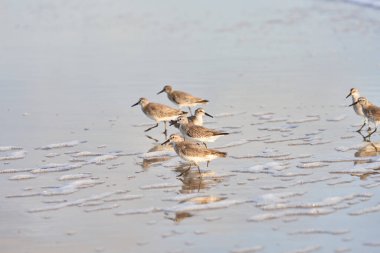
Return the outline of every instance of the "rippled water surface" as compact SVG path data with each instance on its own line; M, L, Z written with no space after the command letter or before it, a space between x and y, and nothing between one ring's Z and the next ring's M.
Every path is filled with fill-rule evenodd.
M352 100L344 98L354 86L373 103L380 105L379 71L380 67L380 16L376 4L364 4L360 1L208 1L204 2L150 1L38 1L22 3L6 1L3 10L5 19L0 24L2 34L0 67L0 222L1 252L98 252L378 252L380 248L379 230L380 214L380 137L376 132L368 143L356 131L363 121L348 107ZM205 118L205 126L231 133L207 145L229 154L226 158L213 160L208 167L201 163L201 178L196 168L180 175L189 166L177 156L170 145L159 145L164 141L163 124L147 133L143 130L155 124L136 107L130 108L140 97L173 106L164 94L156 95L166 83L211 101L203 108L215 118ZM176 128L169 128L169 134L178 132Z

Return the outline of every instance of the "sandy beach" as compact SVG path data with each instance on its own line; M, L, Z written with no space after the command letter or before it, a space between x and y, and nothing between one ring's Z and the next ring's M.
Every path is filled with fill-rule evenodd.
M0 76L0 238L1 252L17 253L52 252L169 252L228 252L232 253L261 252L378 252L380 248L378 233L380 205L380 137L376 132L368 143L356 131L364 121L348 106L353 101L344 98L354 86L373 103L380 106L380 10L377 1L326 1L322 0L248 1L85 1L38 1L5 1L2 6ZM211 101L203 108L215 118L205 118L205 126L231 133L208 146L229 153L226 158L213 160L209 166L201 163L202 179L196 168L179 177L186 165L170 147L159 146L165 139L162 124L145 134L144 129L156 124L143 114L139 106L130 107L142 97L174 107L165 94L156 95L166 84ZM179 132L171 126L169 134Z

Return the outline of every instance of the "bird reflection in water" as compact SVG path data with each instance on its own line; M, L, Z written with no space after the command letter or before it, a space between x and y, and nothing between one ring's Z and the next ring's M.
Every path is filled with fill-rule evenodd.
M371 142L367 142L367 144L355 152L354 156L359 158L361 157L365 158L368 157L379 156L380 154L380 142L375 143ZM363 180L367 179L368 176L374 174L378 174L376 173L372 171L372 172L361 174L360 175L360 179ZM372 161L366 160L356 160L355 162L354 160L354 165L364 164L368 163L372 163Z
M189 193L198 192L202 189L206 189L223 181L223 178L216 175L215 172L211 171L207 171L202 173L202 176L199 175L198 171L187 170L188 166L188 164L183 164L175 168L176 173L177 171L181 176L177 177L177 179L181 181L183 183L182 188L180 191L183 194ZM184 173L182 172L187 171Z
M143 169L147 169L154 165L160 164L173 158L173 157L169 155L164 151L173 152L174 152L173 145L169 143L164 145L159 144L154 146L145 153L146 157L142 160L141 166ZM157 156L153 154L156 152Z

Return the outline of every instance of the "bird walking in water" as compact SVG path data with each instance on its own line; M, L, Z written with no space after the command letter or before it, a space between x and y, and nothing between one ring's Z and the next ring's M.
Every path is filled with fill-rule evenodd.
M191 123L189 123L188 118L185 116L180 116L177 121L180 125L179 130L186 140L187 139L203 142L206 148L208 146L204 143L207 142L213 142L217 139L221 137L222 136L230 134L228 133L219 131L212 129L207 128L202 126L198 126Z
M212 160L219 158L223 158L227 156L227 153L216 150L206 148L199 144L194 142L186 141L178 134L172 134L162 145L170 142L174 144L174 149L178 156L184 160L189 161L191 166L179 175L180 176L190 170L193 165L197 167L200 174L201 175L199 164L201 162L207 162L207 164Z
M195 114L193 116L189 116L188 118L188 122L194 124L194 125L203 126L203 116L205 115L209 117L213 118L213 116L209 114L202 108L199 108L195 110ZM179 128L179 124L176 120L172 120L169 125L173 125L177 128Z
M170 107L162 104L149 102L146 98L140 98L138 102L132 105L131 107L133 107L139 104L141 105L141 108L144 114L151 119L155 121L156 121L157 124L145 130L145 132L147 132L156 127L158 127L159 122L164 122L165 127L164 134L167 135L167 122L171 120L177 119L179 116L188 114L186 112L176 109Z
M192 115L191 108L192 107L199 105L205 104L210 101L197 97L196 97L188 93L182 91L174 90L173 89L170 85L166 85L162 90L157 93L158 94L163 93L161 92L166 92L169 99L172 102L180 107L188 107L190 112Z
M356 114L360 116L364 119L364 123L363 124L357 131L358 132L360 132L365 125L368 124L368 131L371 131L371 129L369 126L368 120L364 114L362 110L362 106L361 105L356 103L357 104L353 105L353 108ZM353 103L357 102L360 96L359 90L355 88L351 88L350 91L350 92L346 97L346 99L351 96L352 98L352 103Z
M377 127L380 122L380 107L376 106L371 103L364 97L360 97L357 101L351 104L350 106L354 106L358 104L362 107L362 110L364 115L368 120L368 121L373 123L375 125L375 129L366 136L364 137L365 141L368 137L368 141L370 139L371 135L377 131Z

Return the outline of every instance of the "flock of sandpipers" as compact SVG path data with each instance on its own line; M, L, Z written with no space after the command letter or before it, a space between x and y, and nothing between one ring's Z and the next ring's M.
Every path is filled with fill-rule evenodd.
M145 132L149 131L159 125L159 122L164 122L165 129L164 133L167 138L167 124L168 122L178 128L181 134L173 134L163 143L160 145L165 145L168 143L172 143L175 151L178 156L184 160L190 162L190 166L185 171L180 174L180 176L190 170L193 165L197 167L201 176L199 165L200 162L207 162L207 167L211 160L221 157L226 157L227 153L208 148L205 142L213 142L220 137L229 134L228 133L204 127L203 124L203 115L213 117L202 108L196 109L195 114L187 117L188 113L179 109L172 108L166 105L151 102L145 98L140 98L138 102L132 105L132 107L140 104L142 110L145 115L156 122L157 124L145 130ZM203 105L210 101L196 97L186 92L175 90L167 84L158 94L165 92L170 101L180 107L188 107L191 115L191 107Z
M181 175L191 169L194 164L197 167L200 174L199 162L207 162L207 166L211 160L221 157L226 157L227 153L212 149L207 148L206 142L213 142L220 137L224 135L228 135L228 133L207 128L203 126L203 115L213 117L202 108L196 109L195 114L187 117L188 113L179 109L172 108L166 105L151 102L145 98L140 98L138 102L132 105L132 107L140 104L142 110L145 115L157 123L144 131L146 132L158 126L160 122L164 122L164 133L167 138L167 124L168 122L178 128L181 134L172 134L162 145L169 143L173 143L174 149L178 156L184 160L190 162L190 166ZM369 141L371 136L377 131L377 127L380 122L380 108L371 103L364 97L360 97L358 89L352 88L346 98L352 96L352 103L355 113L364 118L364 124L356 131L361 133L361 130L368 124L368 135L363 136L364 140ZM170 85L166 85L158 94L165 92L169 100L180 107L188 107L191 115L191 107L203 105L210 101L197 97L182 91L174 90ZM369 123L374 123L374 131L370 128Z
M368 125L368 130L369 134L363 137L365 141L370 141L370 139L371 135L375 133L377 130L378 123L380 123L380 107L375 106L375 105L368 101L365 97L361 97L358 89L354 88L352 88L349 94L345 97L347 98L351 96L352 98L352 104L349 106L353 106L354 110L359 116L363 117L364 121L362 125L362 126L356 131L360 133L362 129L363 129L365 125ZM374 127L374 129L372 132L369 123L373 123Z

